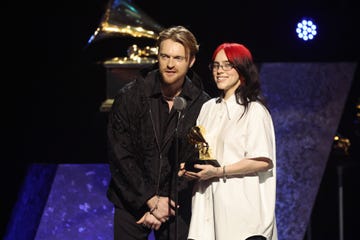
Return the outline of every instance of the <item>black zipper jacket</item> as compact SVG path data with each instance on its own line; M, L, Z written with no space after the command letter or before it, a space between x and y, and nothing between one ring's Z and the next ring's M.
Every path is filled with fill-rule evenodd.
M178 195L178 203L185 205L190 208L193 183L183 178L179 178L175 181L178 169L176 162L184 162L196 158L197 153L192 145L188 141L186 136L190 128L196 124L196 120L203 103L211 98L187 76L180 96L186 100L186 107L180 113L173 109L166 129L161 140L158 105L160 90L160 75L158 70L153 70L144 77L140 77L124 86L115 97L108 119L109 159L111 178L107 194L110 201L118 207L123 207L133 214L141 216L148 210L146 203L153 195L170 196L173 200L177 191ZM176 159L175 136L178 136L178 156ZM177 180L178 186L174 186Z

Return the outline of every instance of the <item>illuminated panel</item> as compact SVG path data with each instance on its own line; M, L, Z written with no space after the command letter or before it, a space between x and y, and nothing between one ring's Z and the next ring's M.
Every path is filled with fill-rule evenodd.
M277 151L277 219L279 239L303 240L311 213L330 152L332 145L356 68L356 63L264 63L261 67L261 77L263 84L263 89L270 105L276 133Z

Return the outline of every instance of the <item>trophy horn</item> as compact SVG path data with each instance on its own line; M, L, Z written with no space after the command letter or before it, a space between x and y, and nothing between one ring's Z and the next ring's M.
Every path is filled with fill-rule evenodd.
M106 10L98 27L88 41L87 44L88 45L101 39L115 37L129 36L137 38L142 38L157 39L159 33L164 28L157 23L134 4L127 0L110 0L107 5Z

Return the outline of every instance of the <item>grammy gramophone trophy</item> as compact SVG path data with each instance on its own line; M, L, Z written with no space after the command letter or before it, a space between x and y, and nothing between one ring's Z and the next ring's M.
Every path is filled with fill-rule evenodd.
M96 51L94 52L101 55L106 54L113 55L112 57L100 62L106 69L107 87L106 99L101 105L100 110L104 112L108 112L113 104L114 97L119 89L132 79L140 75L140 70L148 68L157 63L157 58L158 50L155 44L159 34L164 28L149 16L130 0L108 0L106 10L98 26L93 34L89 39L85 49ZM117 43L110 41L105 39L118 39ZM118 52L120 56L113 56ZM126 52L126 56L122 55Z
M193 164L208 164L212 165L216 167L220 167L220 165L216 159L212 156L211 150L209 147L209 145L203 136L204 129L200 126L195 126L190 129L190 131L187 136L190 143L194 145L196 150L198 151L198 159L196 159L189 161L185 163L185 169L188 171L196 172L201 171L193 166L195 165Z

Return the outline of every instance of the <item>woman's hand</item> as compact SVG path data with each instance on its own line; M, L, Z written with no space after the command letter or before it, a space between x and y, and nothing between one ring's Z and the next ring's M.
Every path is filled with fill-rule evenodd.
M196 173L194 172L186 172L185 175L190 177L192 178L196 178L200 180L205 180L210 179L216 177L220 177L222 176L221 167L214 167L213 165L207 164L195 164L194 166L195 168L200 170L200 171Z

